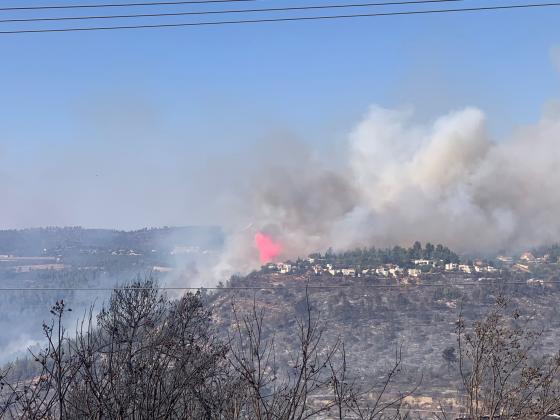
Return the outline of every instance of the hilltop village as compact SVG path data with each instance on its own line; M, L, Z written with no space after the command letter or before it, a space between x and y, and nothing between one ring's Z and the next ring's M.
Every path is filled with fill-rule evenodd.
M410 249L398 247L385 250L368 249L351 251L337 254L330 252L323 254L313 254L304 259L299 259L295 261L275 262L268 263L261 268L260 273L283 275L304 275L310 278L321 276L372 279L386 279L405 284L443 276L466 279L470 278L482 280L487 279L499 279L504 273L521 275L528 284L544 284L559 272L558 255L556 255L556 247L552 247L550 253L545 250L527 251L514 256L499 255L490 259L470 259L462 258L442 245L434 246L428 243L424 248L417 241Z

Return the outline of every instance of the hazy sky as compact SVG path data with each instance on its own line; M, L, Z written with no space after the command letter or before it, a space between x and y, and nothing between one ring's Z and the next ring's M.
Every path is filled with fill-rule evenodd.
M289 160L277 143L286 140L307 143L311 150L335 156L338 145L366 114L370 103L390 107L415 107L415 118L424 120L464 106L475 106L487 113L490 130L498 138L517 126L538 120L544 105L559 98L560 8L452 15L371 18L348 20L169 29L55 34L0 35L0 161L0 228L51 225L77 225L101 227L135 228L143 226L221 223L227 218L227 194L235 194L241 184L248 182L246 167L257 167L256 161L273 141L279 160ZM278 1L259 1L259 6L278 5ZM4 1L3 6L20 4L20 0Z

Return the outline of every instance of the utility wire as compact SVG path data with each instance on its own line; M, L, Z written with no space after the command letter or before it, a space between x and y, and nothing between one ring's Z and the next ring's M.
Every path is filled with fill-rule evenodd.
M113 30L140 29L168 28L228 25L262 23L283 22L325 20L360 18L371 17L394 16L454 13L470 12L493 11L513 9L521 9L555 7L560 6L560 2L552 2L550 3L537 3L514 5L479 7L452 9L424 10L394 12L339 15L330 15L301 17L271 18L237 20L193 22L162 24L126 25L114 26L83 27L65 28L41 29L32 29L0 31L0 34L45 33L68 32L104 31Z
M241 291L246 290L298 290L359 289L405 289L423 287L468 287L472 286L493 287L498 286L521 285L528 286L527 282L521 281L505 282L497 281L483 283L479 282L439 283L390 284L390 285L375 284L351 285L298 285L276 286L247 286L225 287L121 287L86 288L62 287L28 288L18 287L4 287L0 288L0 292L7 291L36 291L40 292L47 291L89 291L93 292L102 291L129 290L135 291L152 290L170 291L207 290ZM560 284L560 281L552 280L539 282L541 284Z
M0 8L0 11L38 10L61 9L71 9L94 8L132 7L155 6L191 5L202 4L227 3L254 2L262 0L193 0L189 1L170 1L158 2L132 3L117 3L95 4L85 4L59 5L37 6L24 6L6 7Z
M105 19L139 18L152 17L167 17L178 16L201 15L248 13L298 11L334 9L356 8L382 6L404 5L417 4L461 2L466 0L411 0L407 1L399 1L352 4L324 5L304 6L269 8L247 9L239 9L178 12L166 13L136 14L116 15L78 16L54 17L25 18L17 19L1 19L0 23L19 23L28 22L51 21L82 20Z

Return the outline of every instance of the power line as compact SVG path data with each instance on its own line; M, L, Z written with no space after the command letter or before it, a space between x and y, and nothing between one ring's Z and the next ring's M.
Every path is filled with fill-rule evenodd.
M0 292L7 291L35 291L39 292L54 291L89 291L94 292L123 290L140 291L150 290L167 291L211 290L235 291L260 290L299 290L360 289L406 289L422 287L466 287L477 286L484 287L518 285L523 285L528 286L527 282L522 281L504 282L497 281L491 283L471 282L449 283L424 283L402 284L393 284L385 285L381 284L343 285L297 285L275 286L246 286L224 287L139 287L110 287L96 288L54 287L35 288L13 287L4 287L0 288ZM560 281L552 280L539 282L541 284L560 284Z
M337 9L401 5L437 3L461 2L466 0L410 0L408 1L396 1L384 2L351 4L302 6L271 8L243 9L234 9L203 11L192 11L184 12L139 14L113 15L81 16L50 17L7 19L0 20L0 23L19 23L28 22L51 21L82 20L105 19L140 18L151 17L163 17L201 15L227 14L244 13L275 12Z
M260 0L192 0L190 1L172 1L156 2L134 3L119 3L91 4L79 5L81 4L65 5L33 6L21 6L0 8L1 11L39 10L58 9L71 9L94 8L134 7L155 6L189 5L221 3L234 3L249 2L262 1Z
M228 25L281 22L346 19L357 18L391 16L415 15L472 12L491 11L514 9L522 9L552 7L560 6L560 2L553 2L551 3L538 3L514 5L465 8L453 9L423 10L394 12L357 14L297 17L254 19L219 21L191 22L168 24L154 24L132 25L108 26L69 28L35 29L0 31L0 34L46 33L67 32L103 31L114 30L139 29L169 28ZM244 0L235 0L238 1L246 1Z

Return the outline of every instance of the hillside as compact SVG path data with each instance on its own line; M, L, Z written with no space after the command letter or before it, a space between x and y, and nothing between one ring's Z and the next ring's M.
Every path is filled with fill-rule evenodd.
M312 272L296 274L271 273L264 270L242 278L235 278L228 284L237 290L223 289L210 297L216 322L231 328L233 316L232 304L241 315L250 310L255 302L264 315L263 337L274 342L278 352L277 356L286 366L290 363L289 350L297 346L297 319L306 317L306 289L310 300L313 316L319 319L324 329L323 342L325 346L332 345L339 339L344 343L349 367L355 382L381 385L394 360L397 349L402 349L402 370L392 390L402 392L418 385L412 405L415 409L436 410L439 404L446 404L452 409L457 403L457 392L460 388L460 379L457 365L444 358L444 352L457 352L456 322L461 313L469 326L482 319L494 306L499 295L509 300L509 309L532 318L526 326L535 330L544 329L542 337L534 352L534 356L557 353L560 342L560 316L557 304L560 294L559 285L553 282L541 284L529 281L527 274L506 270L492 278L462 273L441 273L429 275L409 283L375 275L367 277L334 276L327 274L316 275Z

